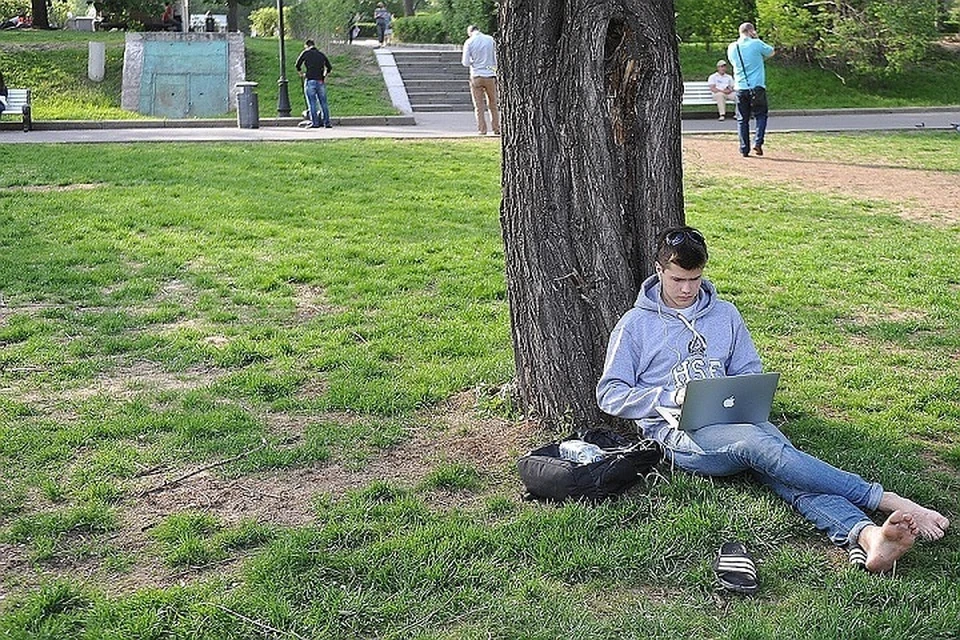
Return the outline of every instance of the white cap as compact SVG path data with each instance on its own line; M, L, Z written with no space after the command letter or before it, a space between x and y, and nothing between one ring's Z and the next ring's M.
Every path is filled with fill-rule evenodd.
M726 66L727 64L728 63L724 60L722 59L717 61L717 65L715 66Z

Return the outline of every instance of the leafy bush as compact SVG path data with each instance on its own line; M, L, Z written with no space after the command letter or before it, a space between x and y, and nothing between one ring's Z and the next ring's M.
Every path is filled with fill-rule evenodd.
M257 36L266 36L277 37L279 29L279 13L276 7L262 7L250 13L249 18L252 30ZM284 15L285 27L290 18L290 7L284 6Z
M937 36L936 27L938 0L851 0L828 3L810 3L805 0L757 0L758 21L765 31L765 39L779 47L786 56L813 59L832 70L879 78L902 72L922 62L928 51L929 43Z
M357 9L355 0L306 0L294 5L287 21L285 16L286 25L290 33L300 39L312 38L320 44L327 42L332 38L346 39L346 32Z
M70 0L55 0L48 8L48 19L51 26L61 26L66 25L68 13L75 10L75 3Z
M497 31L497 0L438 0L435 4L439 6L444 21L447 38L454 43L466 39L466 28L473 23L484 33L492 34Z
M739 24L752 18L755 12L755 3L751 0L675 0L677 34L684 42L702 42L706 43L727 42L736 39Z
M376 22L359 22L354 25L360 28L357 38L366 39L371 39L376 38L377 34Z
M497 2L493 0L434 0L433 5L438 10L407 17L395 17L393 21L394 32L399 40L407 42L456 43L462 42L467 38L466 29L471 24L476 25L483 33L494 34L497 30Z
M779 56L810 58L815 49L818 36L818 28L813 14L804 4L796 0L757 0L758 27L763 30L762 39L776 46Z
M29 14L31 11L31 4L30 0L0 0L0 21L4 21L21 13Z
M431 43L445 43L450 41L442 15L437 13L423 14L407 17L399 17L394 19L392 24L396 38L404 42Z

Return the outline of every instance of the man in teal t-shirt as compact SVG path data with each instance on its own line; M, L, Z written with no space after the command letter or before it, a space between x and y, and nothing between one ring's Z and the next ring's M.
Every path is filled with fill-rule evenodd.
M758 38L755 26L751 23L742 23L739 28L740 38L728 46L727 59L733 64L734 72L735 88L737 92L736 116L738 121L740 155L747 157L750 153L750 137L749 122L752 115L756 120L756 135L753 149L757 156L763 156L763 146L768 113L768 109L765 85L765 70L764 61L774 54L775 49Z

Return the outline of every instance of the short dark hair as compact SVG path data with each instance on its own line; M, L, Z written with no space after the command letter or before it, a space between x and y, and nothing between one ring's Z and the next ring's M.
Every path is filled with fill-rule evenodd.
M686 270L701 269L705 266L708 260L708 251L703 234L698 230L689 226L679 226L665 229L658 235L656 255L656 262L665 268L671 262Z
M305 42L305 46L307 47L311 47L315 46L315 44L314 40L310 39L307 39Z

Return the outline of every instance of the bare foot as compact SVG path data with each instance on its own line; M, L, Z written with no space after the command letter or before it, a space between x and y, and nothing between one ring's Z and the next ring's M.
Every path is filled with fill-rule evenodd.
M871 525L865 527L859 536L858 543L867 552L866 568L872 572L882 572L891 569L897 560L913 546L918 533L918 529L912 514L899 511L894 511L881 526Z
M921 538L928 540L938 540L942 538L950 524L949 519L936 511L919 505L910 500L891 492L884 492L879 508L886 512L893 512L898 510L912 514Z

